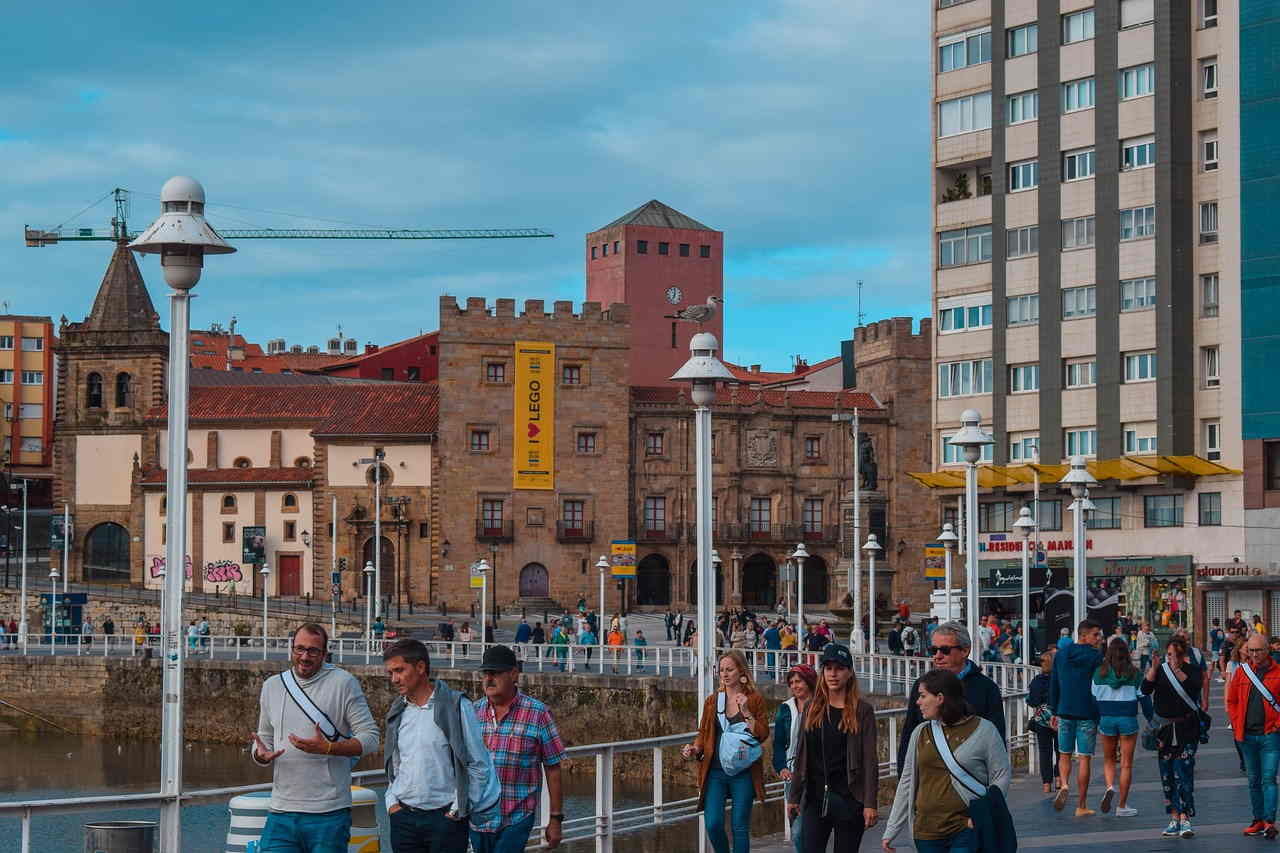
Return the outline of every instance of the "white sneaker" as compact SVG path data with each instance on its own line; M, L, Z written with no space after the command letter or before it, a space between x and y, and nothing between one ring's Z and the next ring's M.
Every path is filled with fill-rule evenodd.
M1185 819L1181 821L1179 836L1186 839L1192 838L1195 834L1192 828L1190 821Z
M1132 817L1137 815L1137 809L1126 806L1117 808L1115 814L1118 817Z
M1177 837L1180 830L1179 821L1175 819L1172 819L1166 828L1162 833L1162 837Z

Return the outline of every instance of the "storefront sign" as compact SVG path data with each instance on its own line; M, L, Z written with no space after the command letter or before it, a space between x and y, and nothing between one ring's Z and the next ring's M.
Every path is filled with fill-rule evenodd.
M1108 577L1173 575L1186 575L1192 572L1193 559L1189 556L1172 556L1105 558L1089 558L1087 570L1089 576Z
M611 545L611 552L610 559L613 577L636 577L636 543L632 540L612 540Z
M1196 578L1207 579L1235 578L1250 577L1258 577L1264 574L1262 568L1234 564L1230 565L1202 565L1196 568Z
M553 490L554 485L555 344L549 343L516 341L515 346L515 431L513 473L513 487L517 489Z
M1020 553L1024 547L1021 538L1011 538L1006 534L990 534L987 541L979 541L979 548L980 552L1011 552ZM1069 539L1060 539L1058 540L1040 540L1039 547L1041 551L1056 552L1070 552L1074 550L1073 540ZM1086 539L1086 551L1093 548L1092 539ZM1034 542L1031 547L1035 547Z
M929 579L938 579L945 580L945 547L939 543L931 543L924 546L924 578Z

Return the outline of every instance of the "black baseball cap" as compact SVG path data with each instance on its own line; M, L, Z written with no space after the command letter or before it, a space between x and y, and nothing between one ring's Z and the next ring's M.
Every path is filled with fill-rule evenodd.
M853 669L853 661L850 651L847 646L836 643L828 643L824 648L819 663L820 668L828 662L833 662L842 667L849 669Z
M518 669L519 663L514 651L505 645L496 645L486 648L479 669L483 672L503 672Z

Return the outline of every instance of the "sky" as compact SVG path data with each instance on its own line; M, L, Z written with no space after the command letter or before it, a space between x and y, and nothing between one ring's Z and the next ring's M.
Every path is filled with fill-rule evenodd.
M22 225L109 227L111 200L78 213L117 186L132 190L131 227L143 228L159 213L158 190L172 174L189 174L204 183L214 227L541 227L556 239L476 241L240 241L237 254L209 258L192 309L193 328L232 319L251 341L320 344L336 333L384 344L437 327L439 295L583 300L583 236L654 197L725 233L726 359L781 370L798 354L813 362L836 354L857 321L859 279L867 322L898 315L928 316L930 279L929 4L839 0L595 3L252 3L227 0L214 4L147 5L62 2L56 14L33 9L5 34L0 61L0 230L1 299L12 313L84 318L109 259L111 243L69 243L38 249L23 247ZM157 259L142 260L143 273L166 328L168 312Z

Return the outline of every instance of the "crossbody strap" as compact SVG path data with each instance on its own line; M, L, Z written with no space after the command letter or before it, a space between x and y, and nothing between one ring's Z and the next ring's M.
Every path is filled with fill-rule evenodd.
M330 719L311 699L302 687L291 669L287 669L281 675L281 680L287 692L299 709L320 728L323 735L332 743L351 736L342 733Z
M726 692L720 691L717 695L717 716L721 726L722 733L729 730L729 722L725 714L726 706Z
M1243 662L1241 666L1254 687L1268 704L1276 711L1280 714L1280 705L1258 677L1248 662Z
M958 763L947 742L942 725L936 719L931 721L931 729L935 745L944 763L953 777L978 798L987 794L987 787L981 783Z
M1161 666L1172 688L1188 706L1192 711L1198 715L1201 709L1199 705L1193 701L1183 687L1166 661Z

